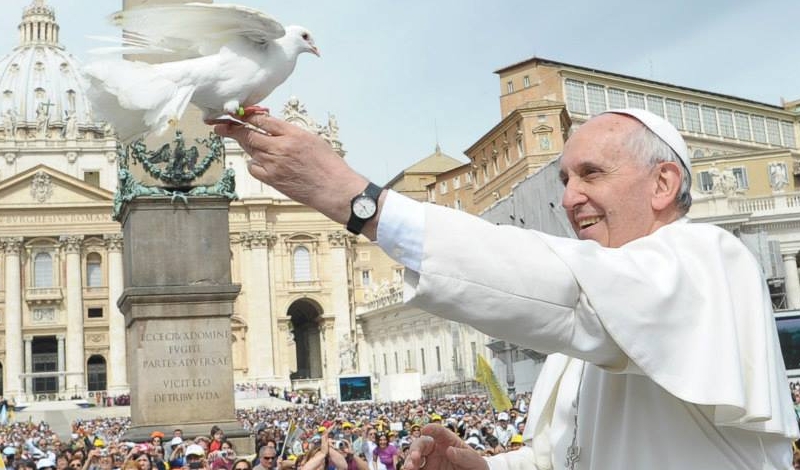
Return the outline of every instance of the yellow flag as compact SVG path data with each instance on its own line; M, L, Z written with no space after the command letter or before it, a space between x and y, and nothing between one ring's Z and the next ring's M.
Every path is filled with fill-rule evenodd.
M477 354L477 366L475 380L482 384L487 390L489 394L492 406L498 411L508 411L512 406L510 399L499 383L489 363L481 354Z

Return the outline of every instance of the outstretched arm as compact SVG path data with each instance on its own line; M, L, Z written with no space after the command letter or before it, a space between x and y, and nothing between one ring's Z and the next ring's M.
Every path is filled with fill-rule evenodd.
M268 136L243 126L232 124L220 124L214 127L217 134L235 139L252 158L248 162L248 169L251 175L296 201L316 209L336 222L346 224L350 214L350 201L367 187L368 180L350 168L325 140L294 125L267 115L257 114L246 118L247 122L267 132ZM385 196L385 191L379 200L378 214L366 224L361 232L374 241L383 200Z

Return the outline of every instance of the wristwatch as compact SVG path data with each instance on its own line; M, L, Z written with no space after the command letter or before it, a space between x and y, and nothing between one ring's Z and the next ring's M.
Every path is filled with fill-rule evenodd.
M351 200L351 214L346 226L347 230L356 235L360 234L365 224L377 214L378 204L378 199L383 189L375 184L370 182L365 189Z

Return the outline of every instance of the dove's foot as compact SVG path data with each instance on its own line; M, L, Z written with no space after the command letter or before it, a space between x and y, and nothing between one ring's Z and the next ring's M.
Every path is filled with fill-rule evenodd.
M236 113L236 117L241 119L245 119L253 115L269 115L269 109L264 107L258 106L248 106L246 107L239 107Z

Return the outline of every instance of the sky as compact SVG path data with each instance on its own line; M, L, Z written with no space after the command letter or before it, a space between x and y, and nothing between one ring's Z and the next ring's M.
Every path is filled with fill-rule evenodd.
M466 163L463 152L500 121L498 69L534 56L778 105L782 100L800 99L800 31L795 22L800 16L800 1L794 0L688 0L658 1L640 0L572 1L510 0L379 0L295 1L237 0L239 4L256 8L287 24L300 24L311 30L322 57L302 54L293 75L264 102L275 114L292 95L297 97L316 121L326 125L328 113L336 115L348 163L379 185L433 152L438 142L443 152ZM119 34L107 24L107 17L122 6L121 0L45 0L55 9L62 45L85 64L92 58L87 51L100 45L86 36ZM28 0L3 0L0 21L0 55L10 52L19 42L16 29Z

